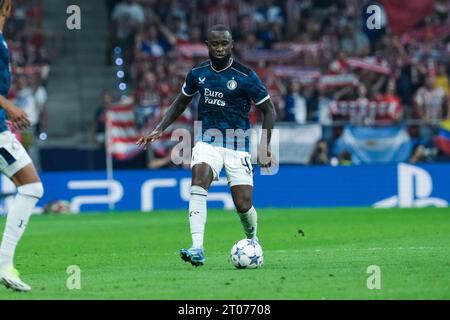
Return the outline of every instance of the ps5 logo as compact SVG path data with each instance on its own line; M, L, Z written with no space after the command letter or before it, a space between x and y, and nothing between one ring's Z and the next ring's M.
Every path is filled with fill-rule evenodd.
M372 205L377 208L384 208L399 207L403 208L437 206L438 207L448 207L448 202L443 199L430 197L433 187L433 183L430 174L424 169L411 165L401 163L398 167L398 195L382 200Z

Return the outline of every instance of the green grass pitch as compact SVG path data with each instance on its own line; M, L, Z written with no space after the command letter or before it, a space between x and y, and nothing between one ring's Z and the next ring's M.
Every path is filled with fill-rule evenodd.
M163 211L151 213L117 213L64 216L33 216L18 248L15 261L23 279L34 288L30 293L18 293L0 287L0 299L243 299L430 299L450 299L450 209L319 209L259 210L259 236L264 252L265 263L260 270L237 270L229 262L229 252L234 242L243 238L242 228L236 213L209 209L205 241L206 265L197 269L179 259L178 250L190 245L189 225L186 211ZM69 290L66 285L69 276L66 269L73 264L80 267L81 289ZM366 269L373 264L380 267L381 289L369 290L366 285L371 274ZM1 231L6 221L3 217L0 223Z

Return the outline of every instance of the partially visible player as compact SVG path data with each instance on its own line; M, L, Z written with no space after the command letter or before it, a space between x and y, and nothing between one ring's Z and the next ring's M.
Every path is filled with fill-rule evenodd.
M17 188L18 192L8 212L6 223L0 248L0 282L8 288L18 291L30 291L31 287L20 279L18 271L14 267L14 258L16 247L24 232L27 225L33 209L43 194L43 186L30 157L21 144L7 128L7 117L18 130L29 128L31 124L25 112L13 104L7 97L10 88L11 74L10 58L7 44L3 36L3 27L11 12L12 6L11 0L0 0L0 171L13 181Z
M192 171L192 182L190 192L189 217L192 240L192 248L180 250L181 258L195 266L203 265L205 261L203 247L205 226L207 214L207 200L208 190L213 180L218 180L221 170L225 168L234 203L237 210L247 238L257 239L257 213L252 203L253 189L253 170L249 151L248 136L238 141L227 139L227 130L233 132L249 130L250 126L248 115L251 107L251 100L262 111L264 118L262 126L264 130L259 149L259 162L264 167L269 167L271 160L269 149L271 134L276 118L276 113L268 91L255 72L232 58L233 39L230 30L222 25L215 25L208 33L207 45L210 59L194 67L187 75L186 80L181 92L153 132L139 140L138 144L146 148L149 143L160 138L162 134L184 111L194 95L199 91L198 119L202 124L202 139L198 141L193 149L191 165ZM214 132L221 133L222 141L215 140Z

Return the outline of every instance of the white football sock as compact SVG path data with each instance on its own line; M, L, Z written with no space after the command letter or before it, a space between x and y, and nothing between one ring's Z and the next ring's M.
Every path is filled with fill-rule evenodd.
M16 247L24 232L27 225L33 209L43 194L43 188L41 183L34 183L30 184L24 185L17 188L18 192L8 212L6 223L0 248L0 268L8 268L13 267L13 260Z
M193 245L191 246L194 248L203 248L204 234L207 215L207 197L208 191L198 186L191 186L190 193L189 211L189 215L190 227Z
M239 213L240 218L242 226L243 226L245 234L248 239L252 239L256 238L257 230L257 213L254 207L252 205L252 208L248 211L244 213Z

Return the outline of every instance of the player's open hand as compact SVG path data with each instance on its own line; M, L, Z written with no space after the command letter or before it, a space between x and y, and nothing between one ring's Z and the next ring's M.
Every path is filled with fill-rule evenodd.
M163 132L159 129L155 129L153 132L148 135L141 137L136 143L137 145L145 150L147 150L149 144L158 139L162 136Z
M31 123L29 119L27 114L22 110L16 106L12 104L11 104L10 108L7 109L7 114L9 119L13 125L16 129L21 130L29 128L31 125Z

